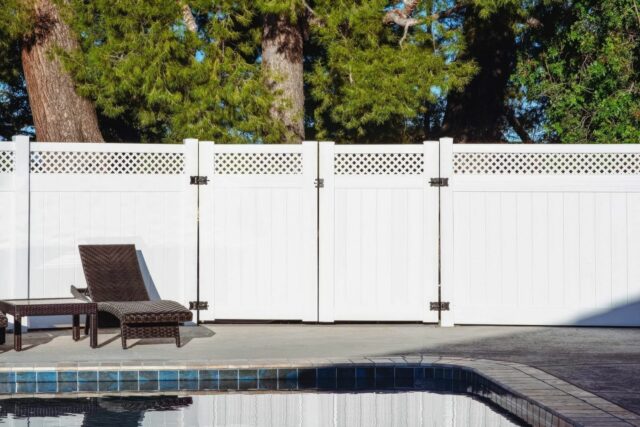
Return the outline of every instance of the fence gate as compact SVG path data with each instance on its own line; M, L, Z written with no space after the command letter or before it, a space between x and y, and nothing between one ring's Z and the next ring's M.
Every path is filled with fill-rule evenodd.
M322 322L343 321L413 321L434 322L438 321L438 313L429 309L430 302L438 302L438 201L439 189L430 185L430 178L439 177L438 142L427 142L421 145L335 145L331 143L320 143L320 176L324 181L324 188L320 190L320 226L319 317Z
M208 142L201 142L199 155L200 165L199 175L209 177L210 183L200 186L200 301L208 302L208 309L199 311L201 320L240 319L269 319L317 321L317 193L314 183L317 176L317 143L311 142L295 145L218 145Z

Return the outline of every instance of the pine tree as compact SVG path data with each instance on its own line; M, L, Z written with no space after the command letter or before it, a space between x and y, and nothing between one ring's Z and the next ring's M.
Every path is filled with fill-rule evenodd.
M30 118L24 90L25 76L17 59L26 39L51 28L43 18L39 27L33 25L35 15L28 5L54 1L60 18L53 21L68 25L79 40L79 49L61 42L47 48L46 60L63 61L64 66L55 68L77 96L95 101L101 132L110 140L176 142L187 136L233 143L251 142L266 143L298 142L304 138L363 143L414 142L446 134L460 141L548 140L566 142L630 142L638 140L638 29L640 25L637 0L579 0L569 3L559 0L404 0L397 2L374 0L351 2L340 0L223 0L212 3L207 0L90 0L4 0L0 12L0 133L14 132L29 124ZM72 102L63 103L55 112L78 111ZM62 100L72 99L64 89Z
M319 139L328 138L346 142L390 143L418 141L423 138L425 121L443 96L452 91L461 90L477 70L471 61L451 60L463 46L459 30L452 29L433 12L437 6L431 2L407 2L399 8L389 9L389 2L382 0L369 0L360 2L334 1L317 1L314 9L324 23L312 28L313 36L324 52L314 65L308 79L311 95L317 104L312 118Z
M253 142L273 143L283 140L284 128L272 122L269 113L273 98L268 89L266 76L257 60L259 54L260 32L255 11L248 4L230 0L217 2L213 8L209 1L197 0L188 2L198 28L195 33L185 26L183 3L172 0L157 0L146 2L125 0L114 3L108 0L85 1L75 0L72 4L75 14L74 27L82 36L80 53L66 58L82 93L94 95L102 114L114 121L125 122L137 131L141 141L156 141L177 142L188 136L228 143ZM118 129L114 129L114 138L119 139Z

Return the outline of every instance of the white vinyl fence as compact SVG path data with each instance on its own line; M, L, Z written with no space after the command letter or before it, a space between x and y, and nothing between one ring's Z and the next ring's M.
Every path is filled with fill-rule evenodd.
M443 227L443 291L451 301L453 311L448 322L478 324L611 325L640 325L640 145L453 145L447 139L442 147L443 174L450 177L450 186L444 190L442 209Z
M4 156L13 160L13 166L4 167L5 173L0 172L0 214L2 230L2 253L13 252L0 260L0 266L9 263L13 268L0 268L1 298L20 297L38 298L70 296L69 285L84 286L85 281L79 259L78 245L96 243L135 243L147 287L152 297L176 300L186 305L196 298L197 224L193 219L197 208L197 190L189 185L188 176L197 172L197 141L174 145L56 143L30 143L19 136L13 143L0 143L0 153L14 153ZM29 326L51 326L51 319L33 318ZM70 319L60 319L68 324Z
M23 136L0 144L0 298L68 296L70 285L84 286L77 246L84 243L135 243L147 285L153 298L173 299L184 304L201 301L200 320L299 320L308 322L363 321L411 321L452 324L640 325L640 146L454 145L449 138L417 145L339 145L329 142L307 142L296 145L225 145L189 140L176 145L31 143ZM68 323L69 319L45 319L30 326L47 326ZM196 177L207 177L208 184L190 185Z

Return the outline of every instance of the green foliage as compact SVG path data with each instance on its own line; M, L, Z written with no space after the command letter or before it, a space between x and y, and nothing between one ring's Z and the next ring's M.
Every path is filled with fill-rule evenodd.
M187 32L182 24L179 3L174 0L152 0L92 1L74 0L68 16L81 40L82 51L66 59L81 93L95 101L100 113L113 123L118 119L122 128L104 132L107 139L122 139L133 128L143 141L177 141L186 136L211 139L221 142L280 142L285 131L268 116L273 95L267 91L265 74L260 68L261 17L268 13L288 13L292 20L307 18L307 5L300 0L243 2L228 0L215 4L202 0L188 2L196 14L200 29L197 35ZM322 24L313 26L307 44L315 46L314 56L308 58L307 87L310 98L307 122L314 128L311 137L370 142L416 140L423 131L423 116L447 91L461 89L475 71L472 63L449 60L461 46L458 32L436 23L412 29L409 38L400 46L401 30L382 23L382 18L390 3L380 0L369 0L361 3L318 1L311 4ZM436 6L426 1L419 13L431 12Z
M532 48L522 53L517 71L513 79L522 103L529 103L533 112L543 111L544 129L540 139L569 143L640 143L640 4L635 0L576 0L545 9L550 25L531 33L529 44Z
M303 0L256 0L251 2L251 6L259 13L264 14L286 14L294 23L300 16L304 8L304 4Z
M452 90L459 90L467 83L476 70L471 62L449 60L463 47L458 32L436 23L417 26L411 29L406 40L401 46L402 29L382 23L382 17L389 4L383 0L367 0L362 2L334 1L316 2L315 8L325 24L314 28L313 34L323 49L323 56L316 61L307 77L311 96L317 103L313 116L313 123L319 139L329 138L344 142L405 142L418 140L423 132L423 117L438 100ZM415 15L424 16L432 13L432 2L422 2Z
M186 137L204 138L229 143L252 142L278 142L283 131L269 119L268 112L271 99L265 87L263 74L256 60L258 36L253 21L253 11L237 1L217 2L213 9L208 1L190 2L201 28L197 35L185 30L179 5L175 0L123 0L116 2L105 0L90 1L74 0L72 4L73 26L81 38L82 51L66 59L82 94L94 100L101 113L109 118L121 120L138 131L141 140L177 142Z
M463 90L479 68L467 53L463 31L465 9L446 19L431 19L433 13L462 5L473 7L481 19L491 19L497 11L508 9L517 38L518 58L506 100L534 139L544 141L604 143L640 141L640 0L421 0L413 16L422 22L410 28L402 44L403 28L382 23L386 11L402 7L402 2L379 0L219 0L182 0L192 8L199 28L197 35L185 30L179 0L55 0L80 40L80 52L59 52L75 80L80 93L96 102L102 131L107 140L176 142L187 136L232 143L276 143L284 140L285 130L268 115L273 101L261 63L262 20L265 14L284 14L305 28L305 85L307 138L365 143L412 142L438 135L448 94ZM20 63L20 44L34 32L33 0L4 0L0 6L0 135L7 137L32 123ZM542 25L530 25L532 16Z

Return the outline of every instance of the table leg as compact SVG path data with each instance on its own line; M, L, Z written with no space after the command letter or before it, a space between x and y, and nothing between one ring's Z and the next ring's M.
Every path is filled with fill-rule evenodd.
M17 351L21 351L22 343L21 317L20 315L15 315L14 318L14 350Z
M96 348L97 346L97 314L90 314L90 344L91 348Z
M73 318L72 335L74 341L78 341L80 339L79 316L77 313L72 316Z

